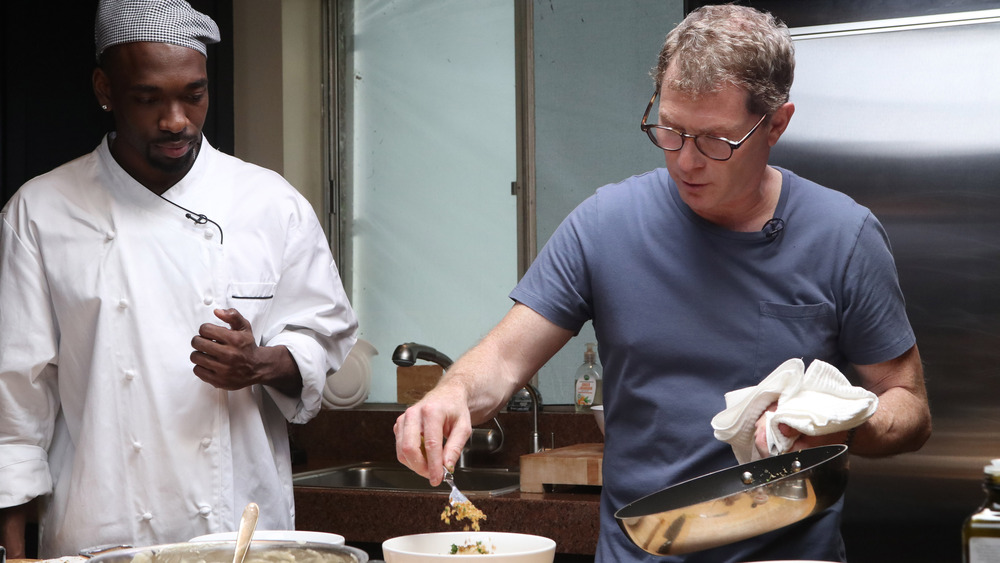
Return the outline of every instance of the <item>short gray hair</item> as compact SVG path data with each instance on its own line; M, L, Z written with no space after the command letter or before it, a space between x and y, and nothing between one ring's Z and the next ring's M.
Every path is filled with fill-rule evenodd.
M787 26L770 14L747 7L732 5L708 5L695 10L668 34L659 55L657 66L652 72L658 91L669 68L677 68L676 73L667 84L669 88L695 96L714 92L728 83L743 89L748 93L747 110L754 114L771 114L788 101L794 74L794 48Z

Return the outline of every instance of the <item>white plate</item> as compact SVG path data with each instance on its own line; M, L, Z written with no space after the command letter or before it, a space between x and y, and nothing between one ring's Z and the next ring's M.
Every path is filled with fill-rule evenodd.
M275 530L256 530L253 535L253 541L279 541L310 542L341 546L345 545L345 538L338 534L309 531ZM236 541L236 531L210 534L196 537L189 540L193 542Z
M344 360L340 370L327 376L322 395L322 405L328 409L347 409L352 408L362 403L367 399L371 386L371 357L378 354L377 350L367 341L360 338Z

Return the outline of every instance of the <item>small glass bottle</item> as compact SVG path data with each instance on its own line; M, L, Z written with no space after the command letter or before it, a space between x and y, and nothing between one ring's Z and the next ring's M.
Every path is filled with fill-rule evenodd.
M962 533L963 539L963 563L993 563L1000 562L1000 459L993 459L990 465L984 467L984 474L985 478L983 487L986 492L986 497L980 509L969 517L965 522Z
M589 412L592 405L602 404L602 371L597 359L594 343L587 343L587 349L584 355L584 361L576 372L574 398L576 412Z

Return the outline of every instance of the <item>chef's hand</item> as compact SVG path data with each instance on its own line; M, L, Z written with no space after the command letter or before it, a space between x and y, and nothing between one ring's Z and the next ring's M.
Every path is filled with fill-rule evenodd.
M429 480L432 486L436 486L442 482L444 465L453 469L461 454L462 449L472 432L470 415L465 389L462 385L443 382L426 394L420 401L410 407L398 417L393 429L395 434L397 459L402 463Z
M228 324L228 328L209 323L201 325L198 335L193 338L191 343L194 350L189 357L194 364L194 374L214 387L227 390L237 390L256 384L268 385L290 396L297 396L302 390L302 379L296 363L285 346L270 347L257 345L249 322L235 309L217 309L213 312L221 320Z
M783 423L778 423L778 430L786 437L796 439L788 451L795 451L824 445L845 443L848 433L847 431L818 436L808 436ZM773 412L777 407L777 402L771 404L756 422L755 437L755 446L761 458L770 457L766 434L766 412Z

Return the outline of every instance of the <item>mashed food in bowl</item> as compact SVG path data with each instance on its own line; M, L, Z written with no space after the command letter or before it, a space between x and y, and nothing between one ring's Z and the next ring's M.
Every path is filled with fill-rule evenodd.
M293 547L252 545L243 563L353 563L359 560L350 553L340 553L302 547ZM137 552L131 559L131 563L231 563L233 558L233 547L208 547L203 549L197 544L156 550L145 550Z
M495 553L495 547L480 541L474 541L470 538L463 545L453 544L451 546L450 554L455 555L464 555L491 554Z
M382 547L385 561L392 563L428 563L432 561L471 560L535 563L553 563L556 549L556 542L549 538L527 534L504 532L446 531L416 534L391 538L383 542ZM482 550L475 549L477 541L481 543ZM458 548L468 548L461 553Z

